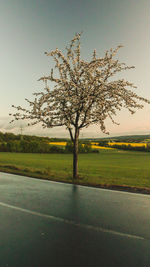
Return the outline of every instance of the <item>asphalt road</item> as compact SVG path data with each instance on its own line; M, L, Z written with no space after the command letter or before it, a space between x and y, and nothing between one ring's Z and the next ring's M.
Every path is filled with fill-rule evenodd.
M119 266L124 267L145 267L150 266L150 196L146 195L92 188L52 182L8 174L0 173L0 267L6 266L17 267L55 267L59 266L64 267L104 267L106 266L115 267Z

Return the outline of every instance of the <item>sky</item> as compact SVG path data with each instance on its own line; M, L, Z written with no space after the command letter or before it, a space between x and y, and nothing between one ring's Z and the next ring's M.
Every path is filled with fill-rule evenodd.
M48 75L53 65L52 58L45 56L44 51L49 52L57 47L63 51L70 40L74 37L75 33L83 32L81 39L81 57L85 60L89 58L95 48L99 56L103 57L105 51L115 47L120 44L124 45L118 52L118 59L130 66L135 66L135 68L121 73L122 77L134 83L137 87L135 91L137 94L150 100L150 38L149 28L150 26L150 0L91 0L31 0L1 0L0 15L0 36L1 36L0 49L0 131L20 134L22 129L23 134L27 134L54 137L69 137L68 133L65 128L42 129L41 125L29 126L24 121L9 123L12 118L8 115L15 112L11 105L27 107L25 98L32 99L34 98L32 94L43 90L43 83L37 80L44 75ZM150 134L150 105L144 103L144 108L131 115L126 109L117 114L115 120L121 124L118 126L107 120L106 125L111 136L137 134ZM98 126L91 126L81 132L81 137L105 137Z

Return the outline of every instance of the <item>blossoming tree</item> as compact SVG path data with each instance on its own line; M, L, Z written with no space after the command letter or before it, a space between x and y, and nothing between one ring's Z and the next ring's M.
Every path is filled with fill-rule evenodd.
M50 128L54 127L65 126L69 133L74 146L73 155L73 178L78 178L78 145L79 135L82 129L93 124L98 124L102 132L107 133L106 128L104 123L106 118L110 118L113 123L116 123L113 118L117 110L120 110L124 107L128 109L133 115L136 109L143 108L141 101L150 103L147 99L139 96L132 91L131 88L136 88L132 83L122 79L114 79L114 76L119 72L129 69L134 68L133 66L129 67L115 59L114 58L121 46L119 46L115 49L111 49L105 52L104 57L98 57L95 50L92 54L92 59L88 62L80 58L80 40L81 34L76 34L75 36L66 49L65 55L57 48L49 53L45 52L46 55L53 58L55 62L55 67L57 70L57 78L53 74L53 68L51 71L50 75L42 77L38 80L44 81L46 85L44 90L38 93L34 93L35 97L33 101L26 100L29 104L29 109L25 109L20 106L14 107L18 110L17 113L12 114L15 118L11 121L22 119L33 120L29 125L33 125L38 123L42 123L42 126ZM51 90L49 86L49 82L54 82L55 85Z

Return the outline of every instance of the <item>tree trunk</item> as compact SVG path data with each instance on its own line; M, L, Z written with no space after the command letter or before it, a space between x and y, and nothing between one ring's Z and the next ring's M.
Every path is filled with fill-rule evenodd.
M77 179L78 177L78 146L79 130L77 129L75 129L74 145L73 150L73 179Z

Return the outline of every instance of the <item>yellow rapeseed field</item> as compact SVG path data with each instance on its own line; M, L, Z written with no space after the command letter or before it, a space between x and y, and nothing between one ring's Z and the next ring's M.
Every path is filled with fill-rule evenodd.
M50 142L49 144L51 145L55 145L66 146L67 142Z
M94 149L111 149L112 150L114 148L108 147L104 147L96 145L92 145L90 146Z
M108 145L110 146L117 145L121 145L119 146L124 145L128 146L126 145L131 145L133 147L143 147L141 146L147 147L147 143L134 143L118 142L108 142ZM98 146L99 143L97 142L91 142L91 147L94 149L114 149L110 147L108 147ZM66 146L67 142L50 142L49 144L51 145L62 146Z
M98 143L91 143L91 147L94 149L114 149L112 148L105 147L99 146L98 147ZM48 144L53 145L62 146L66 146L67 142L51 142ZM83 145L84 147L84 144Z

